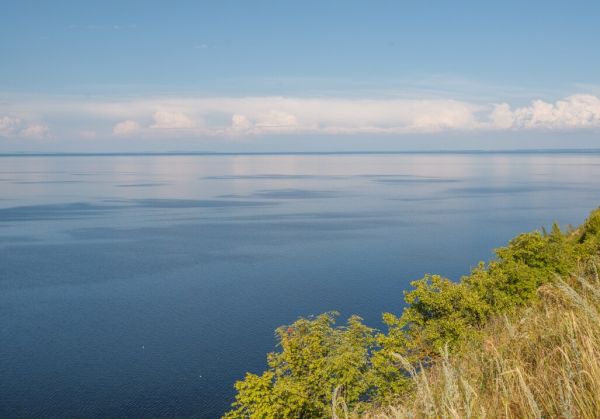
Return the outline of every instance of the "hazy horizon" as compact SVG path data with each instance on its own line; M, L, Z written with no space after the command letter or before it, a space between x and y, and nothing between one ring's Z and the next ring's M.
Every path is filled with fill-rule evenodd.
M363 155L378 154L382 155L407 154L593 154L600 153L600 148L549 148L527 149L461 149L401 150L344 150L304 151L300 150L278 151L212 151L208 150L202 151L169 150L159 151L88 151L51 151L24 151L0 152L0 157L10 157L29 156L34 157L38 156L42 157L63 156L61 157L98 156L179 156L194 155L200 156L255 155L354 155Z

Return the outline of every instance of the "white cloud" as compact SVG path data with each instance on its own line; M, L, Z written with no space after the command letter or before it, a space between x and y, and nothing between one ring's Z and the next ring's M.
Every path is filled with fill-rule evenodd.
M435 132L447 129L472 129L477 123L473 114L479 107L464 102L441 100L418 101L414 100L366 100L326 98L313 99L269 97L268 98L216 99L211 106L226 113L235 111L232 126L233 131L254 134L277 133L285 132L292 133L324 133L335 134Z
M138 122L131 120L126 120L116 124L113 128L113 134L120 136L127 136L137 132L142 128Z
M600 127L600 100L597 96L580 94L571 96L553 103L537 100L532 101L531 105L511 110L508 104L498 105L492 114L492 128L504 129L508 128L519 129L579 129Z
M19 118L8 116L0 117L0 137L9 138L41 139L46 137L48 132L48 127L44 124L34 122L28 123Z
M515 121L515 118L512 111L507 103L500 104L494 105L493 109L490 115L491 124L491 128L500 129L508 129L512 127Z
M396 135L447 132L451 131L554 130L600 129L600 100L597 96L579 94L552 102L533 100L529 105L517 107L504 103L482 103L445 99L392 99L317 97L180 97L119 100L89 100L61 99L0 104L0 126L0 136L18 138L44 135L48 127L28 121L48 121L52 124L54 136L58 133L63 137L81 138L81 131L106 132L107 124L115 135L126 136L134 134L140 138L168 139L174 136L189 138L220 137L233 137L286 134L327 134L332 135L377 134L392 134ZM137 121L151 121L144 125Z
M266 129L281 129L296 128L298 125L298 121L296 116L290 113L284 111L278 110L272 110L267 113L260 116L256 124L256 127Z
M21 125L21 121L20 119L8 116L2 116L0 119L0 137L9 137L14 136L17 131Z
M46 125L38 123L31 123L21 130L19 134L22 137L32 139L41 139L46 137L49 129Z
M187 115L184 113L179 111L159 110L153 114L154 123L150 128L161 129L190 129L196 126L195 122Z
M253 124L245 115L235 114L232 117L232 129L236 132L246 132L248 131L252 128Z

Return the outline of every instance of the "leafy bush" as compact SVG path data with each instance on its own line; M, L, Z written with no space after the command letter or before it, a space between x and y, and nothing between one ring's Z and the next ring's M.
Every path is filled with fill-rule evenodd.
M234 409L225 416L229 418L255 417L260 418L320 418L330 416L332 395L337 388L337 393L350 403L356 402L370 387L369 373L370 367L369 353L375 342L374 331L363 324L358 316L351 316L346 326L334 327L337 312L323 314L313 319L300 319L291 325L278 328L276 334L282 351L268 354L268 369L260 376L248 373L243 381L237 382L235 386L238 391Z

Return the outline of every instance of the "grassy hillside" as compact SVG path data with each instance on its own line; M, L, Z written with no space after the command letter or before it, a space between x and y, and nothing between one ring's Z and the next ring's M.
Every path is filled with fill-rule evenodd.
M435 417L458 418L480 417L533 418L594 418L600 416L600 279L596 271L576 275L565 280L557 279L555 283L544 285L538 289L539 301L530 307L524 308L510 316L499 316L491 320L481 331L482 339L464 344L451 355L444 351L429 368L419 368L406 361L404 365L411 377L411 391L395 403L385 408L374 408L364 416L371 418L424 418ZM343 407L344 400L336 400L337 405Z
M481 264L457 283L433 274L411 283L413 289L405 293L406 308L400 316L384 313L383 318L388 330L381 332L364 325L359 317L353 315L344 326L336 326L336 313L326 313L314 318L301 318L292 325L280 327L277 332L279 350L268 354L266 371L262 375L250 374L236 383L237 397L228 418L392 417L591 417L600 410L600 285L596 268L600 254L600 209L593 212L581 227L563 233L555 224L551 232L539 231L519 235L505 247L496 250L496 260Z

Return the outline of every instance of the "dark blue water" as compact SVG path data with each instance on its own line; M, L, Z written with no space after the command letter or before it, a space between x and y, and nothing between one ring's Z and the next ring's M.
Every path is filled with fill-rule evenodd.
M260 372L264 369L266 353L274 348L274 328L304 316L330 310L360 314L372 326L381 327L380 315L382 311L400 312L408 282L430 272L457 278L517 233L549 225L553 222L579 224L600 201L600 155L596 154L451 154L182 156L0 157L0 417L142 417L218 417L232 402L233 382L247 371Z

